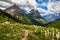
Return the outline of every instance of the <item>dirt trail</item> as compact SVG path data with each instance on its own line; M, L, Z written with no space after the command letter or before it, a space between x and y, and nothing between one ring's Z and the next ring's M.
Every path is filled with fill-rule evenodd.
M28 36L29 33L34 31L30 30L24 30L24 38L23 36L22 40L27 40ZM33 26L36 28L35 31L36 32L38 28L37 26Z
M21 39L23 40L27 40L28 34L29 34L29 30L25 30L24 34L24 38Z

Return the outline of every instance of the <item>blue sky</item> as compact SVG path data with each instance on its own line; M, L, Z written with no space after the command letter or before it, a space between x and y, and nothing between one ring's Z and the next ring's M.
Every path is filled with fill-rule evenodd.
M39 5L36 7L41 8L45 10L48 10L47 6L44 6L40 4L47 3L48 3L49 0L36 0L36 1Z
M48 3L49 0L36 0L36 2L40 4L44 2L47 3Z

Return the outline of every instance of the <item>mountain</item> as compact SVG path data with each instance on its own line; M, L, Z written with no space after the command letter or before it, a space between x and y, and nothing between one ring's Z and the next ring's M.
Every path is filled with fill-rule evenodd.
M20 20L20 22L30 24L42 25L47 23L47 21L41 17L38 11L39 10L36 10L32 11L33 9L31 11L31 13L27 14L22 10L20 9L18 5L14 4L13 6L9 7L6 9L4 11L9 14L13 17L17 19L18 20Z
M38 10L36 10L32 9L28 15L29 16L34 20L37 20L35 21L39 22L43 24L47 24L47 22L40 14Z
M8 9L3 10L8 13L14 17L19 16L22 14L26 14L19 8L20 7L15 4L10 7L6 8Z
M45 20L49 21L47 22L52 22L60 18L60 13L57 14L57 13L53 14L49 14L42 17L46 19Z
M31 0L33 1L29 0L0 0L0 9L5 10L5 9L9 9L11 7L15 4L18 5L18 8L15 7L15 9L21 9L20 12L22 9L22 12L26 12L24 13L28 14L32 12L31 10L33 10L31 9L38 10L39 13L37 13L38 17L40 14L40 17L43 17L41 18L47 21L48 22L46 23L54 21L60 18L59 15L60 17L60 4L59 6L60 2L59 0L45 0L47 1L43 0L42 1L38 0ZM12 15L15 17L17 15L20 15L19 14L17 10L17 14L15 12L14 16L12 12L11 16ZM34 19L36 18L36 14L35 17L31 17L33 18L31 19L35 18ZM24 1L24 2L23 3L23 1ZM19 16L17 16L17 17L18 17ZM50 17L50 18L49 19L49 17ZM39 21L39 20L38 19L38 21ZM41 22L41 21L40 20L40 22Z

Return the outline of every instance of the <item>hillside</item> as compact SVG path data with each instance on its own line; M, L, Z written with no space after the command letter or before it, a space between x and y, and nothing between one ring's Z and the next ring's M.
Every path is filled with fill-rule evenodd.
M7 21L7 20L2 17L1 19L0 22L1 22L0 24L0 39L3 40L24 40L22 39L27 40L52 40L52 39L56 40L60 40L60 33L59 29L55 28L48 27L48 28L40 26L30 25L22 24L15 21L11 19L12 20ZM3 20L4 19L6 21L2 21L2 23L1 20ZM54 34L53 35L53 33L54 33Z
M52 27L60 29L60 19L57 20L52 22L47 25L47 27Z
M18 5L14 4L13 6L6 8L8 9L3 10L10 15L23 23L27 24L31 24L40 25L38 24L42 25L47 23L47 21L43 18L42 17L39 13L39 11L37 10L32 9L29 14L28 12L27 14L27 11L21 9Z
M19 21L16 21L16 19L15 20L12 17L8 17L6 15L3 15L3 13L1 13L1 10L0 13L1 15L0 15L0 40L60 40L60 29L58 29L59 26L60 26L59 23L60 23L60 20L47 25L47 27L43 27L44 26L28 25L28 24L24 24L19 22ZM55 28L54 27L55 27ZM57 28L56 28L57 27Z

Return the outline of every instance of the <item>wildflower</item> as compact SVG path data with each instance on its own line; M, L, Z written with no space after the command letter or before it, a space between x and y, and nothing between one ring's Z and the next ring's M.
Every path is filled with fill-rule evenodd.
M6 34L6 36L10 36L10 34Z
M37 31L38 27L35 29L35 33Z
M54 28L51 29L54 30Z
M59 39L60 35L60 32L57 33L59 34L56 34L57 39Z
M5 24L9 24L11 23L7 21L6 23L5 21Z
M13 24L9 24L12 26L13 26Z
M13 34L13 36L16 36L18 34Z
M45 35L47 38L47 31L45 29L44 33L45 31Z
M56 32L58 32L58 29L56 29Z
M49 35L49 30L47 30L47 34Z
M5 23L2 23L3 26Z

